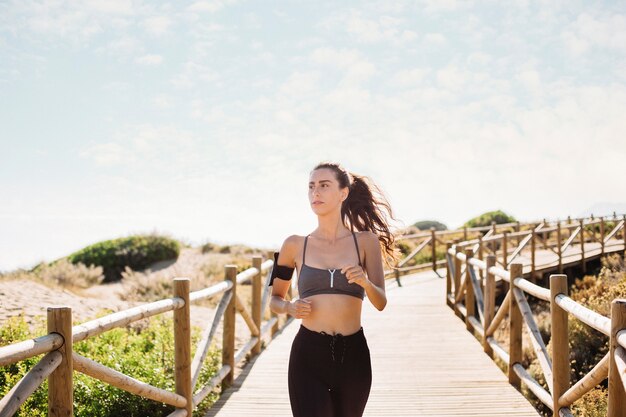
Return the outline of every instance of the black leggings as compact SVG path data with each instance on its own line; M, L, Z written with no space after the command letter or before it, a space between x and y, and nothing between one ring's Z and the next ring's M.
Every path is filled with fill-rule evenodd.
M288 384L291 407L294 417L361 417L369 396L372 379L370 353L362 327L354 334L343 336L339 334L333 336L322 332L313 331L301 325L292 344L288 368Z

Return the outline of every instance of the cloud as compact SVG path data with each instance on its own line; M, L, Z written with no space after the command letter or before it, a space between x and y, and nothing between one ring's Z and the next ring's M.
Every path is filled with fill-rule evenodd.
M427 44L435 46L441 46L445 44L446 42L446 37L440 33L427 33L424 37L424 42Z
M135 58L135 62L141 65L150 66L156 66L161 64L164 58L160 55L152 54L148 54Z
M149 34L158 36L167 33L169 29L172 25L172 21L169 17L165 16L155 16L144 19L143 23L143 27Z
M219 77L218 73L214 70L207 66L193 61L189 61L182 65L182 71L169 80L173 85L179 88L187 89L200 84L204 84L216 81Z
M220 10L229 5L236 4L238 0L203 0L201 1L197 1L188 6L187 10L194 12L203 12L214 13Z
M352 49L339 49L327 47L317 48L310 54L309 59L312 63L322 66L334 68L341 70L342 78L342 83L347 84L358 84L370 78L376 71L376 66L360 54L359 50Z
M51 0L35 1L25 0L16 2L6 9L8 29L17 36L32 39L39 35L44 35L66 39L70 39L74 43L89 41L95 35L103 32L108 28L116 24L121 19L132 17L139 13L132 0L91 0L70 2Z
M626 52L626 15L614 13L595 13L583 12L578 15L577 19L568 26L562 33L562 38L565 44L571 53L575 55L581 55L589 51L593 48L604 49L620 52Z
M361 11L351 10L347 12L338 13L323 21L320 25L327 29L344 31L359 42L367 44L372 44L385 42L393 45L398 46L408 43L417 39L417 33L410 29L404 27L405 23L404 19L386 15L377 15L373 17L364 17Z
M417 85L422 84L426 77L430 74L431 70L427 68L416 68L412 69L408 69L399 71L391 77L391 84L393 84L402 87L413 86Z
M97 144L87 147L80 152L81 156L91 159L99 166L107 167L131 163L135 160L133 155L130 154L125 147L120 144L111 142L106 142L108 143Z

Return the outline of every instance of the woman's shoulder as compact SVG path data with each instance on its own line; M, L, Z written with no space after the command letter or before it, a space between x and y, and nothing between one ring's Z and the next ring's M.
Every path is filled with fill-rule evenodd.
M289 236L284 240L281 251L282 250L293 251L297 251L302 245L302 243L306 237L294 234Z
M378 235L370 230L365 230L367 231L362 231L356 232L357 239L364 242L369 243L378 242Z

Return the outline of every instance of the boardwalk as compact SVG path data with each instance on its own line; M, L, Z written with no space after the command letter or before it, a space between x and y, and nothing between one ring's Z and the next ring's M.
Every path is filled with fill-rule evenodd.
M373 385L364 416L538 416L537 412L518 391L508 384L506 376L483 352L479 343L466 331L464 323L452 314L444 302L445 282L430 271L401 278L404 287L398 288L390 283L387 289L388 305L382 313L365 301L363 312L363 325L372 355ZM287 361L291 344L301 320L294 320L238 378L234 387L226 391L206 416L232 417L249 416L291 416L287 387Z

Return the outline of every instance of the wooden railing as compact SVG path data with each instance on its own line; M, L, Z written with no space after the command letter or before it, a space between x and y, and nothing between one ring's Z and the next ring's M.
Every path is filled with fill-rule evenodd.
M447 270L446 301L465 322L467 329L477 335L486 353L492 358L496 356L506 364L510 383L519 389L522 381L535 396L558 416L572 416L569 406L602 381L608 377L609 393L608 399L609 417L626 417L626 300L613 300L610 320L576 302L568 296L567 276L562 274L551 274L549 289L532 282L536 273L554 269L554 262L543 265L532 264L524 274L524 263L509 262L504 249L499 263L495 253L489 254L484 260L476 258L476 242L468 241L447 249ZM586 222L580 220L577 224L562 226L558 221L556 225L541 224L527 233L532 243L540 234L556 232L556 239L548 244L548 237L540 238L545 250L549 250L558 256L557 268L561 273L564 265L563 254L572 244L575 238L580 235L580 262L583 266L588 258L585 254L585 236L601 244L600 253L626 251L626 230L623 219L617 222L612 231L605 235L604 219L590 219ZM610 352L588 373L575 384L570 387L570 375L568 325L569 314L610 338ZM527 295L550 303L552 355L548 353L528 303ZM534 379L522 365L522 325L527 328L531 343L548 386L547 390ZM494 339L494 334L507 315L509 319L508 351ZM502 302L496 312L496 282L497 278L509 287ZM570 235L563 243L562 230L572 230ZM588 226L599 225L600 238L594 235L595 231ZM518 248L528 243L525 238L520 241ZM621 230L623 240L614 239ZM524 236L521 232L510 235ZM491 239L497 239L498 235L491 235ZM528 281L523 275L531 277Z
M51 307L47 309L48 335L0 347L0 366L5 366L42 354L46 354L0 401L0 417L12 416L29 396L48 378L49 383L48 404L49 416L68 416L73 414L73 371L78 371L128 392L176 407L175 411L169 416L191 416L192 411L220 382L223 389L233 384L235 366L243 361L247 354L258 355L261 351L261 340L270 333L272 337L280 330L278 316L272 312L269 320L262 321L263 313L267 308L269 296L269 287L263 284L262 275L271 272L272 259L263 262L262 256L252 258L252 267L238 274L234 265L226 265L224 281L202 290L190 292L190 280L186 278L174 278L174 297L118 312L72 327L71 309L67 307ZM173 310L174 318L174 333L175 393L145 383L82 356L72 350L73 344L148 317L159 315ZM190 304L221 295L213 320L204 330L192 358L191 337ZM214 377L204 386L196 388L201 369L208 352L212 339L223 317L222 365ZM251 338L235 353L235 316L238 311L251 331ZM237 294L237 286L252 280L252 303L250 312ZM291 298L292 290L286 298Z

